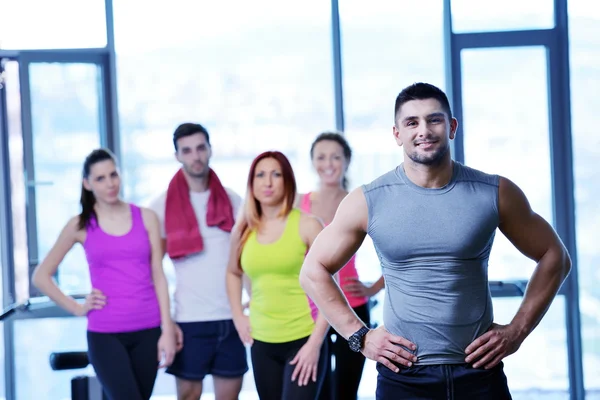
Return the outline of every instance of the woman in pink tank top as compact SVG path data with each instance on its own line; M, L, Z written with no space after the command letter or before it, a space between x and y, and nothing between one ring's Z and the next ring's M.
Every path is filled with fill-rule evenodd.
M312 144L310 153L313 165L319 177L319 190L299 195L298 204L301 209L322 219L325 225L330 223L340 203L348 193L348 183L345 175L351 160L352 152L348 143L342 135L334 132L327 132L319 135ZM321 392L320 400L333 399L356 399L365 360L364 356L360 353L352 352L343 337L337 335L332 327L329 336L329 348L336 361L335 374L330 369L329 378L325 382ZM368 325L370 321L370 314L368 306L368 298L379 292L384 286L383 276L371 286L367 286L360 281L355 263L355 254L344 267L338 272L340 285L350 305L358 316ZM311 302L314 314L318 312L315 305ZM335 342L332 336L337 336Z
M119 197L120 179L114 154L104 148L93 151L84 161L81 201L82 211L68 222L52 248L33 274L33 284L59 306L78 316L87 316L88 357L109 400L148 400L151 396L157 374L157 367L170 366L178 347L175 327L170 315L169 294L162 264L163 253L157 216L151 210L126 203ZM62 292L52 279L63 259L77 242L85 249L93 290L81 304Z

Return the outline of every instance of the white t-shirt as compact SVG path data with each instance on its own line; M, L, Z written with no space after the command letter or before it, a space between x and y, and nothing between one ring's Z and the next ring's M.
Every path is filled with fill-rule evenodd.
M209 227L206 223L206 213L210 190L203 192L190 192L190 200L195 213L203 240L204 248L202 252L172 261L174 266L176 281L174 297L175 313L174 318L176 322L194 322L224 320L232 318L230 307L226 290L226 274L230 244L230 233L224 231L217 227ZM158 214L161 228L161 236L165 238L165 223L166 191L150 203L150 208ZM242 198L229 188L225 188L231 201L235 218L242 203Z

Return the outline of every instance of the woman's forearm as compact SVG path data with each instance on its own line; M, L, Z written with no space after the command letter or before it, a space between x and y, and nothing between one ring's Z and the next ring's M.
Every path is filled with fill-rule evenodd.
M243 315L242 298L242 293L243 281L242 276L228 271L226 275L226 281L227 293L233 317L236 318Z
M41 274L36 272L33 276L33 283L43 294L47 296L58 306L70 313L78 316L83 306L74 299L74 298L63 293L51 276Z
M170 326L173 322L171 315L170 302L170 297L168 289L168 282L164 273L162 269L155 268L154 270L153 279L158 301L163 329Z
M382 275L371 287L376 290L375 291L374 295L375 294L382 290L384 288L385 284L384 276Z
M330 326L327 320L323 314L319 312L317 319L315 323L315 327L312 333L309 338L309 341L313 342L318 345L322 344L329 330Z

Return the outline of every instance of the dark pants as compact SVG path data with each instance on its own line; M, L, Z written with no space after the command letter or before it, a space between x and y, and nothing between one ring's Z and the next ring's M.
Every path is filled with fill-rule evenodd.
M328 334L329 348L329 354L327 358L328 364L327 368L328 372L325 378L319 400L356 400L365 362L365 357L359 352L354 352L350 349L347 341L332 328ZM369 305L367 303L353 309L359 318L368 326L370 325L370 316ZM332 367L332 356L335 364L334 370Z
M152 394L158 369L158 341L162 331L158 327L139 331L120 333L107 333L87 332L88 356L103 389L110 400L149 400Z
M260 400L317 400L325 374L327 351L327 344L325 340L321 349L317 371L317 379L316 383L311 378L306 386L299 386L297 378L293 383L291 378L296 365L289 364L300 349L306 342L308 337L293 341L282 343L267 343L254 340L251 350L251 354L254 378L257 392Z
M165 372L174 375L178 378L191 381L202 381L206 375L211 375L226 378L241 378L248 370L246 350L236 330L232 320L219 320L217 321L187 322L178 324L183 334L183 349L176 354L173 364Z
M395 373L379 363L377 365L378 375L376 395L377 400L410 400L414 399L431 400L512 400L507 384L507 380L503 370L503 362L489 370L472 368L470 364L442 365L430 365L407 367L400 366L400 371Z

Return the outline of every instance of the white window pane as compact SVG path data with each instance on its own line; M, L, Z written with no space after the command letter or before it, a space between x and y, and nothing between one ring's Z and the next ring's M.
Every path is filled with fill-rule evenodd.
M250 2L230 1L215 2L211 1L192 2L181 0L170 1L168 8L143 1L115 0L115 28L122 154L126 199L144 203L166 190L170 179L179 167L174 158L172 135L176 127L182 122L199 122L209 130L213 153L211 164L224 185L245 196L247 175L252 159L264 150L280 150L291 160L301 192L313 188L316 180L310 164L310 143L319 132L335 128L332 64L330 3L319 0L311 0L295 4L273 0L262 0ZM154 392L156 396L173 394L175 389L172 380L160 378ZM244 392L251 396L255 392L251 370L244 379ZM174 283L174 273L171 263L166 261L165 266L172 290ZM211 395L212 384L206 382L207 397Z
M105 47L107 43L106 30L105 5L104 0L54 0L50 1L40 0L0 0L0 49L59 49L82 48L96 48Z
M571 101L575 190L577 255L578 261L580 307L582 326L583 361L584 381L588 399L600 399L600 267L600 247L597 242L600 223L600 172L597 164L600 159L600 135L598 131L598 111L600 104L597 94L600 93L600 8L585 0L569 0L569 31L571 87Z

